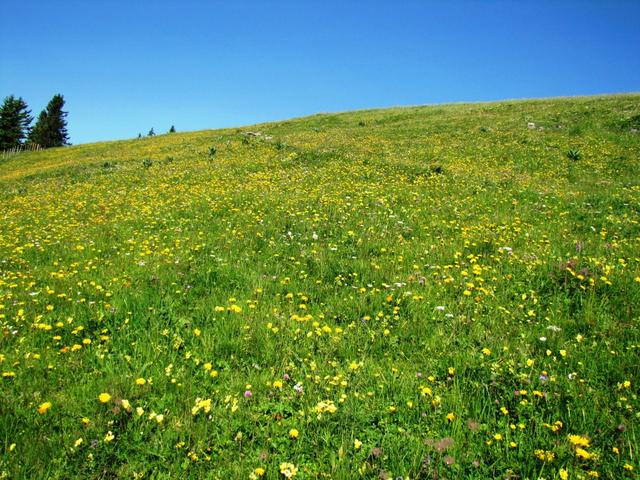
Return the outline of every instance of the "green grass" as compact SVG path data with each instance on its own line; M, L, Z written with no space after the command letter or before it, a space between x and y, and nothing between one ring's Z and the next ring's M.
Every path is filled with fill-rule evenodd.
M283 478L281 464L295 464L297 478L564 478L636 478L638 469L640 333L640 136L633 128L640 112L640 95L612 96L403 108L320 115L239 129L193 132L19 154L0 164L0 478L250 478Z

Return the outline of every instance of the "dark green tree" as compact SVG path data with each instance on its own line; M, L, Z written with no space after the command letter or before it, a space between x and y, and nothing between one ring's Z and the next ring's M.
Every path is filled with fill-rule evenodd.
M58 94L51 99L46 108L41 112L35 125L29 137L30 142L37 144L44 148L57 147L67 145L68 141L67 124L66 120L67 112L63 111L64 99L62 95Z
M175 127L174 126L173 124L169 130L169 133L175 133L176 131Z
M150 136L155 136L155 132L153 126L149 131L147 135L147 136L152 137Z
M5 98L0 110L0 151L17 147L24 143L29 133L29 126L33 119L26 103L22 98L16 98L12 95Z

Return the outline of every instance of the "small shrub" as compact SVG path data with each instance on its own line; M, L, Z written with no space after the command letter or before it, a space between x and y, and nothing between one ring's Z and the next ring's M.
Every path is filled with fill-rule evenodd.
M142 163L145 168L150 168L153 164L153 160L152 160L149 158L145 158Z
M217 148L215 146L211 146L209 150L209 157L213 158L216 154L217 152Z
M366 125L367 124L363 121L360 121L358 124L359 127L365 127Z

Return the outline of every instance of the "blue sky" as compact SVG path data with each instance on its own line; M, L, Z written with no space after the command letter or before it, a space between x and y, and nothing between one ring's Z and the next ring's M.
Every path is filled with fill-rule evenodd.
M640 1L409 1L208 1L204 0L164 1L59 1L2 0L0 39L0 96L23 96L36 115L56 92L65 95L71 143L135 137L153 127L157 133L166 132L172 124L180 131L243 125L315 113L390 106L640 91Z

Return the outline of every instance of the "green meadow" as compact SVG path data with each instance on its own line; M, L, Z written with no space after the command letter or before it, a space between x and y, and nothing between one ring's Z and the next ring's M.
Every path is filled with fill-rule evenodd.
M639 474L640 400L640 95L609 96L416 107L326 114L235 129L198 131L21 153L0 161L0 479L354 479L633 479Z

